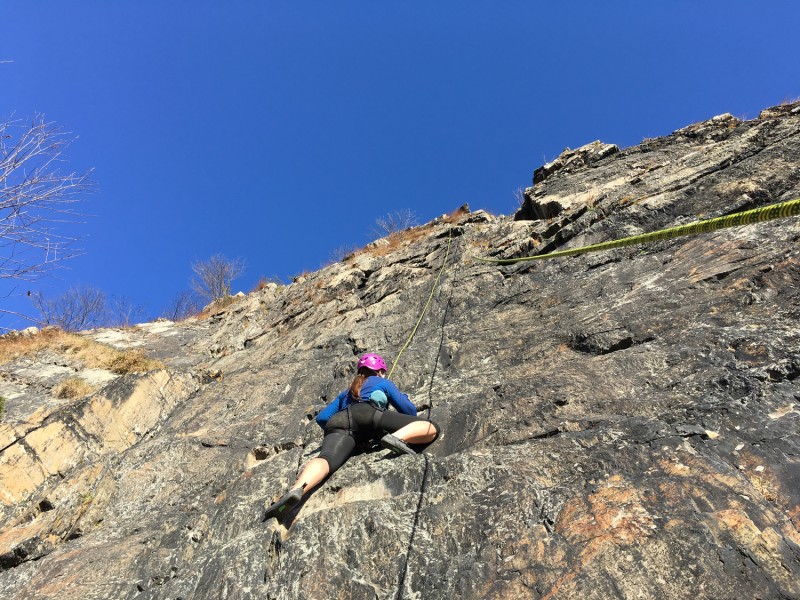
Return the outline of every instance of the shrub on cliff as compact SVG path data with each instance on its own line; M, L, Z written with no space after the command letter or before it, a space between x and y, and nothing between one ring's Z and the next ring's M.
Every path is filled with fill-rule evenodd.
M394 234L415 226L418 224L417 218L415 213L409 209L405 209L392 212L377 218L375 222L375 234L382 237Z
M59 384L51 391L56 398L65 399L74 399L86 396L93 392L95 388L79 377L70 377Z
M241 259L230 259L222 255L218 254L204 261L198 261L192 264L192 269L195 275L191 283L193 291L202 298L210 302L231 296L232 281L242 275L245 269L245 262Z

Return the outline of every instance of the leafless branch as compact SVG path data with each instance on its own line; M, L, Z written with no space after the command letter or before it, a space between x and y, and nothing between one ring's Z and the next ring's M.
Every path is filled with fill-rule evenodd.
M62 232L62 226L76 223L79 217L73 206L80 201L80 196L90 190L89 172L81 174L74 172L63 173L58 169L65 161L63 153L71 140L68 134L45 120L42 115L37 115L28 125L17 119L0 122L0 279L33 280L52 267L79 253L73 246L77 239L74 235Z
M523 204L525 200L525 190L521 187L517 187L513 192L514 198L517 204L517 208L520 208Z
M109 316L108 324L112 326L127 327L144 321L146 317L146 310L144 306L139 304L135 304L132 300L123 295L112 295L108 310Z
M163 310L161 316L172 321L181 321L189 317L198 313L200 309L196 295L190 291L182 291L174 296L168 305Z
M343 245L336 248L331 252L331 262L340 262L349 256L353 255L359 248L359 246L352 244L346 244L348 245Z
M408 208L403 210L395 211L376 219L376 228L375 232L378 236L382 237L396 233L417 225L417 218L414 212Z
M18 312L6 309L0 309L0 314L8 315L26 320L36 325L41 326L45 324L43 322L28 315L23 314ZM0 330L7 331L13 330L13 328L8 328L0 326Z
M40 291L31 295L34 304L41 314L41 322L46 325L55 325L66 331L79 331L87 328L99 326L105 323L107 319L106 294L99 289L88 286L75 286L53 299L46 299Z

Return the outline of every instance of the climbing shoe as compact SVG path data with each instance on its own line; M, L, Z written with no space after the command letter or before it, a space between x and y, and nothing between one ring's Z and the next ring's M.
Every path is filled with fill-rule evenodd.
M275 502L266 509L265 515L263 520L265 521L273 517L280 519L294 507L301 500L303 493L302 488L295 488L282 496L279 500Z
M402 440L391 434L386 434L380 441L381 446L399 455L405 454L412 455L418 454L413 450Z

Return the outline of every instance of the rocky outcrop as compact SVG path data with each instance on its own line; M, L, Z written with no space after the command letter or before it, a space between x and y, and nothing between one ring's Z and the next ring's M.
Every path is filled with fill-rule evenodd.
M508 258L609 240L800 196L800 105L773 107L751 122L721 116L622 151L574 161L535 180L516 219L477 212L449 216L393 236L294 282L253 293L206 319L87 334L118 347L142 347L166 364L164 371L118 377L86 398L44 402L45 413L25 409L25 393L8 399L0 464L4 502L0 544L0 582L6 598L788 598L800 596L800 362L798 318L800 310L800 222L792 218L604 253L500 266L475 261L467 252ZM377 449L354 457L299 506L288 523L260 522L264 504L292 483L299 467L318 451L322 436L312 417L349 382L357 354L375 350L392 359L404 344L429 297L446 255L449 261L415 337L399 359L393 379L445 430L443 436L420 456L395 458ZM18 369L4 370L6 381L23 381ZM38 379L37 392L44 399L51 379Z
M598 140L574 150L567 148L554 160L538 168L534 172L533 183L536 184L542 182L553 173L557 171L563 171L572 172L599 161L604 158L611 156L619 152L619 147L613 144L604 144Z

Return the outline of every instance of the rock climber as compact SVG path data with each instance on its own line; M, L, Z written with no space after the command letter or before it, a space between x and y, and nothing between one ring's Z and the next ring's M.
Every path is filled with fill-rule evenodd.
M401 392L393 382L386 378L387 367L385 361L378 354L367 354L359 358L357 372L349 388L343 391L319 413L315 421L325 430L320 455L308 462L289 491L267 508L264 520L274 517L279 518L288 512L311 490L345 463L351 455L357 444L380 439L380 445L398 455L418 453L410 446L430 444L438 437L441 428L435 423L417 416L416 408L405 394ZM397 412L388 409L390 404Z

